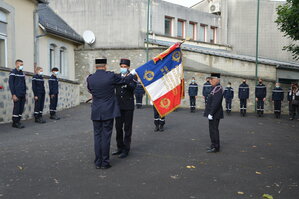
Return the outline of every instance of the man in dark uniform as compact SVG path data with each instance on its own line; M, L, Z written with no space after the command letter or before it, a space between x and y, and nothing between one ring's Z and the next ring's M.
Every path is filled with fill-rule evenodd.
M228 82L228 84L224 91L224 96L226 104L226 112L229 114L231 112L232 104L232 100L234 96L234 91L232 87L231 86L231 82Z
M136 107L137 109L141 109L142 107L142 102L143 96L145 93L144 89L140 81L138 81L134 92L135 93L136 103Z
M134 91L136 87L137 81L137 77L134 77L131 81L126 84L116 85L116 95L117 99L120 109L121 116L115 118L116 123L115 127L116 131L117 151L113 152L112 155L119 155L118 158L125 158L129 155L130 150L132 131L133 118L134 108ZM120 74L123 78L131 74L129 70L130 64L130 59L120 59Z
M288 91L287 97L288 103L288 107L290 120L292 117L292 89L294 85L294 83L292 83Z
M44 123L46 122L42 117L44 105L45 97L45 91L43 75L43 70L40 66L35 69L36 73L32 79L32 88L34 95L35 104L34 111L35 122L38 123Z
M281 104L284 98L284 93L282 88L281 88L279 83L277 82L275 87L272 91L272 100L274 103L274 113L276 117L276 118L280 118L281 112Z
M24 125L20 123L22 116L22 112L23 114L26 98L26 87L25 76L23 73L23 61L21 60L16 60L15 65L15 69L12 70L9 76L9 87L12 95L12 99L14 104L13 111L12 119L13 123L12 122L12 127L17 128L24 128Z
M246 80L244 79L242 84L240 84L239 89L238 96L240 100L240 113L243 117L244 116L246 115L247 105L247 100L249 97L249 87L246 83Z
M264 103L266 99L266 87L263 83L262 79L259 79L259 83L257 84L255 89L255 93L257 104L257 113L260 118L263 115L264 111Z
M59 73L59 69L55 67L51 69L52 73L52 74L49 80L48 81L49 86L50 104L50 119L57 120L61 119L56 115L56 110L58 101L59 87L58 83L58 79L57 77Z
M198 86L196 82L195 83L195 79L193 76L192 79L188 89L188 93L190 98L190 110L191 112L195 112L196 106L196 98L198 94Z
M297 114L297 120L299 120L299 92L299 87L297 83L295 83L292 85L292 89L290 93L289 94L291 98L291 103L292 107L291 112L292 110L290 120L294 120Z
M107 59L96 59L95 62L96 72L87 78L87 86L89 91L92 95L91 116L91 120L93 121L94 133L94 138L95 162L96 169L107 169L111 167L109 158L110 148L110 144L114 118L121 116L119 107L115 93L115 84L123 84L133 79L132 75L127 76L123 78L119 75L112 72L106 71Z
M208 95L209 95L212 89L212 86L211 86L209 78L206 78L206 83L204 83L202 93L205 103L206 106L207 103Z
M154 121L155 127L154 131L156 132L158 131L163 132L164 130L165 121L165 117L161 117L155 107L156 106L153 106L154 112Z
M209 130L211 142L211 146L208 148L207 152L210 153L214 153L219 152L220 148L219 127L220 119L224 118L223 113L222 103L223 97L223 89L221 85L220 84L220 74L218 73L212 73L210 78L210 82L212 86L212 90L210 94L208 95L208 99L206 107L204 114L205 117L208 117L209 123Z

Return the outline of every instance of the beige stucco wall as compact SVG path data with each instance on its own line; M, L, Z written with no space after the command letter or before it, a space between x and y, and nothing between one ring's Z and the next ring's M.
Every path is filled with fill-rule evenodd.
M48 34L48 35L39 38L38 41L39 57L38 61L38 65L44 68L44 71L46 75L50 75L50 70L49 51L51 43L56 45L55 56L55 66L59 66L59 49L63 46L66 50L66 65L65 70L62 70L60 77L67 79L74 80L75 78L74 54L74 51L75 45L71 42L58 37L53 36Z
M34 66L34 19L33 15L36 8L36 2L29 0L3 0L4 3L11 6L14 12L8 13L8 25L7 48L7 55L8 53L7 67L13 68L15 59L23 59L24 63L25 70L28 71L33 72Z

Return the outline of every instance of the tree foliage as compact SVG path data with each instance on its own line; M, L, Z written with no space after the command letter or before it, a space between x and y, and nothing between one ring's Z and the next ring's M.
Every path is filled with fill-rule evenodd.
M292 52L293 57L295 60L299 60L299 47L298 43L299 39L299 0L287 0L286 3L277 7L277 11L278 17L276 21L275 21L278 25L280 31L284 33L284 37L285 36L289 38L294 42L288 46L284 46L283 50L286 50Z

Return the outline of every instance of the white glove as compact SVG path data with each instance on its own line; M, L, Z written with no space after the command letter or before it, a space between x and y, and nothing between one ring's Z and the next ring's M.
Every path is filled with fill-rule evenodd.
M213 120L213 116L209 114L208 117L209 120Z
M136 69L134 69L130 71L130 74L135 75L137 74L135 70Z

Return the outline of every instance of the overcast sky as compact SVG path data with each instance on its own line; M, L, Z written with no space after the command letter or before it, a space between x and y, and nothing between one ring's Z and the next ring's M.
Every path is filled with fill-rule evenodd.
M165 1L181 5L188 7L192 6L201 1L202 0L163 0Z

